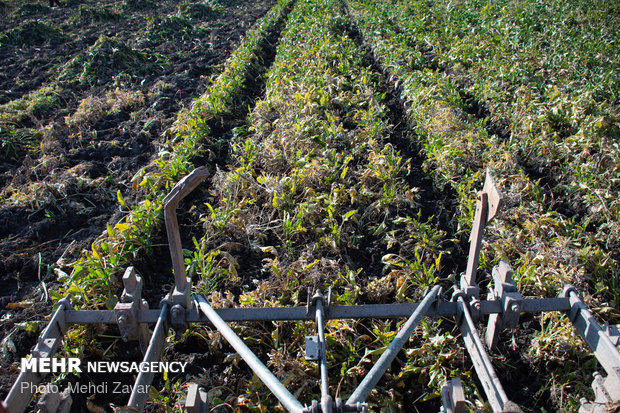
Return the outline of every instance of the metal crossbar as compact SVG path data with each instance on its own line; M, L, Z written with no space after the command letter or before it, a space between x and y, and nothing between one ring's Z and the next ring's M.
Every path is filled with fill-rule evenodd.
M492 270L493 288L485 300L481 300L476 279L479 253L484 229L500 208L502 198L489 171L478 204L470 242L470 252L466 272L462 274L451 300L445 300L438 285L430 289L420 303L408 303L340 306L331 305L331 289L325 297L319 290L312 297L309 291L307 306L301 307L213 309L205 297L191 294L191 281L184 272L176 208L181 198L186 197L208 174L200 167L178 183L165 200L165 217L175 277L175 288L162 302L160 309L150 309L141 297L142 279L131 266L123 275L124 293L114 310L73 310L67 297L61 300L31 354L31 358L50 358L55 354L69 326L75 324L117 324L124 340L137 340L145 353L144 362L160 361L169 326L181 334L192 323L210 323L216 328L287 410L296 413L364 412L368 409L365 401L423 317L453 317L459 327L465 345L493 412L521 412L520 408L509 399L493 367L478 330L479 321L488 316L485 340L491 350L497 343L501 329L517 327L520 314L556 311L565 313L591 349L607 375L596 374L592 385L596 398L592 401L583 400L580 413L602 413L607 404L620 402L620 335L615 327L599 325L574 288L568 285L557 298L523 298L515 288L509 263L502 262ZM300 403L229 326L227 322L288 321L315 321L317 335L306 337L306 358L319 363L321 397L309 406ZM364 318L408 318L392 341L346 402L330 395L325 335L325 321L333 319L359 319ZM24 391L23 383L37 384L45 380L45 374L22 371L4 401L11 413L24 411L31 401L32 391ZM441 392L443 413L463 413L466 402L461 382L457 377L445 382ZM154 373L140 372L126 407L133 411L144 410L148 394L139 390L151 385ZM71 395L46 391L37 404L40 409L50 413L68 412L71 404ZM192 383L187 394L186 408L189 413L206 411L208 400L204 390ZM150 335L147 325L155 325Z

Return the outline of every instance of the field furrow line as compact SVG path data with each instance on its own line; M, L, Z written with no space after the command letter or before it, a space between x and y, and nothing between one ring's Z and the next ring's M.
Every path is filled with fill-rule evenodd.
M503 216L491 225L484 243L481 267L489 269L501 259L509 258L519 286L526 294L554 296L566 281L576 284L587 291L599 290L595 285L605 285L605 290L595 299L604 302L615 296L613 292L617 269L609 252L604 250L586 234L573 229L574 220L550 209L543 190L537 182L531 180L514 151L500 137L490 134L483 120L468 113L458 84L450 75L437 69L432 61L432 54L422 52L425 46L415 37L401 33L388 22L393 11L379 1L348 1L349 5L358 21L360 29L381 65L388 70L405 103L408 118L424 145L428 167L432 170L438 182L451 186L457 195L460 207L459 226L466 232L473 216L472 189L478 187L485 167L492 167L506 200ZM570 327L565 320L544 318L539 321L542 326L550 326L565 333L554 338L546 337L543 330L529 332L536 337L526 353L533 358L537 368L549 368L538 358L542 355L536 348L545 340L560 340L565 345L570 343L572 358L584 351L583 343L566 339Z

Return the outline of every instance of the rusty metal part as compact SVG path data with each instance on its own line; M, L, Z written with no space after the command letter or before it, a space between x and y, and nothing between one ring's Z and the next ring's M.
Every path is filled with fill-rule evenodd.
M181 304L184 308L188 308L192 304L190 295L191 287L191 281L186 277L185 266L182 249L181 239L176 211L179 202L198 186L203 180L209 176L208 171L203 167L199 167L183 178L177 183L163 201L165 222L168 240L173 267L175 283L175 290L172 295L172 304Z
M331 290L325 298L320 292L312 296L309 290L307 306L288 308L239 308L213 309L204 297L195 296L196 306L190 294L191 282L185 275L176 210L178 203L209 174L201 167L178 183L164 201L167 228L174 270L175 286L173 293L163 300L159 310L149 310L141 296L142 280L130 266L123 277L124 291L115 310L72 310L67 297L61 301L32 353L32 357L49 358L55 353L70 324L118 324L122 337L128 340L136 339L146 342L147 325L156 323L144 357L145 363L160 360L169 325L181 332L190 323L210 322L217 328L289 411L300 413L365 412L369 406L363 402L403 345L421 318L438 316L455 317L479 378L494 412L521 412L520 408L508 400L479 337L475 320L490 314L486 340L491 348L496 344L500 328L516 328L521 312L565 311L608 375L595 374L593 385L595 398L594 402L582 401L580 413L600 413L607 404L620 402L620 354L616 347L620 341L620 335L614 326L600 327L573 287L567 286L561 296L556 298L529 299L521 297L514 284L509 264L503 261L493 269L494 287L486 300L480 300L476 276L484 227L496 215L501 203L501 197L489 170L477 207L476 218L470 239L471 243L467 270L463 275L451 302L442 301L437 285L419 303L331 306ZM304 407L264 365L226 323L232 321L270 321L299 320L316 321L317 336L307 337L307 358L319 362L321 398ZM327 352L325 337L326 319L408 318L395 338L346 403L329 395ZM39 384L46 375L24 371L19 376L5 401L12 413L24 411L33 394L20 391L21 383ZM441 392L444 413L464 411L466 402L460 380L454 377L444 385ZM142 390L150 386L154 373L139 372L126 409L130 411L143 410L149 393ZM186 408L193 413L207 410L207 393L194 384L189 387ZM67 410L67 398L51 393L40 400L41 408L54 413Z
M492 274L494 282L494 289L489 295L489 300L497 300L502 303L502 312L489 315L488 323L486 333L486 342L489 349L495 348L499 339L499 333L502 328L516 328L518 324L521 311L523 307L523 298L517 289L512 278L513 273L508 263L502 260L497 267L493 268Z
M485 183L482 191L478 196L474 221L470 238L470 246L467 265L465 274L461 278L461 288L468 297L478 297L479 293L479 289L476 280L479 262L479 258L485 226L497 215L502 203L502 195L499 191L493 178L491 171L487 168L486 172Z

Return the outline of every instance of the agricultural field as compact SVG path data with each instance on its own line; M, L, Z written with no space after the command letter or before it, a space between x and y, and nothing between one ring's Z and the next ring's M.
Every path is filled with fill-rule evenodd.
M505 198L502 212L487 228L480 261L481 286L486 287L492 267L506 259L512 266L517 289L527 297L555 297L567 282L575 286L599 319L620 324L620 4L612 1L456 0L314 0L174 2L164 0L68 1L60 7L10 0L0 0L0 53L2 69L0 76L0 271L2 287L2 395L6 394L18 371L18 360L30 351L55 301L70 293L75 309L111 309L119 300L123 270L131 264L145 280L145 297L155 309L174 283L163 223L162 201L173 185L199 165L208 168L211 177L179 205L179 217L187 271L196 292L207 296L214 307L305 306L307 288L332 288L334 305L419 301L426 289L439 283L449 298L459 273L465 270L477 194L490 167ZM491 358L508 395L526 412L578 411L580 397L592 399L591 380L598 363L565 316L522 314L520 328L503 332ZM472 409L490 409L454 322L449 319L424 319L368 400L372 411L439 411L441 384L459 376ZM208 388L209 411L282 411L282 407L210 325L194 326L180 337L169 335L162 359L189 361L186 374L155 378L148 410L181 411L189 382ZM233 324L235 330L303 404L319 395L318 366L304 359L304 336L314 334L314 322ZM331 393L346 399L389 343L400 322L381 320L328 320L326 327ZM60 355L92 360L142 360L137 346L121 341L116 327L70 329ZM100 412L128 402L118 396L74 397L74 408ZM59 384L101 382L107 378L63 375L52 378Z

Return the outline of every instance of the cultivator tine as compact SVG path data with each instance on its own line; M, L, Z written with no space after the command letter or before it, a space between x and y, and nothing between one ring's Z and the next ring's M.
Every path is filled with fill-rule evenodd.
M568 313L569 318L579 333L584 339L607 374L605 379L599 373L595 374L592 386L595 394L595 400L593 404L582 399L582 407L579 412L598 412L597 406L604 406L609 403L620 402L620 353L616 347L617 339L613 333L613 329L604 329L597 322L573 286L566 285L561 295L569 299L571 307ZM612 335L608 334L611 330Z
M435 286L427 293L422 301L397 334L388 347L366 375L362 381L347 401L347 404L351 405L364 402L381 377L385 372L398 353L410 336L419 322L424 316L429 308L436 300L441 290L441 286Z
M207 413L208 409L207 402L207 393L195 383L191 383L188 387L188 392L187 392L185 408L187 413Z
M499 265L493 268L492 275L494 283L494 288L489 294L488 301L496 300L500 301L502 305L502 313L490 314L486 332L486 341L488 349L493 349L497 344L499 337L499 333L502 328L516 328L518 323L523 304L523 298L517 289L512 278L513 273L509 265L506 261L501 261Z
M40 398L37 404L38 413L69 413L72 405L72 398L68 389L61 393L57 391L53 391L49 388L46 387L46 390Z
M203 180L209 176L208 171L203 166L195 169L177 183L163 201L164 209L164 215L168 240L173 267L175 283L175 288L171 300L173 305L179 305L186 309L191 306L191 280L186 277L185 266L183 255L179 226L176 213L176 209L180 201L198 186Z
M494 180L490 169L487 168L485 182L482 192L478 195L478 199L476 207L475 217L470 236L470 247L465 275L461 279L461 288L465 293L467 297L479 297L479 288L476 281L476 277L479 263L479 258L483 237L485 227L496 215L502 203L502 195L499 191Z
M47 326L40 336L34 349L31 353L31 357L37 359L46 359L52 357L56 352L63 338L67 331L67 324L65 320L65 310L70 308L70 297L68 296L58 302L58 306ZM33 387L41 382L48 373L38 373L22 370L7 396L5 402L10 412L20 412L25 410L29 403L34 391Z
M512 413L523 412L518 406L509 400L494 369L487 353L481 341L467 304L464 300L462 295L457 294L456 298L457 302L457 321L467 350L473 363L476 372L482 384L488 399L490 405L495 413L502 412L511 412Z
M453 378L447 381L442 387L441 391L442 405L442 413L465 413L465 399L461 381L459 378Z
M209 320L224 337L228 342L238 353L260 379L278 399L287 410L294 413L303 413L305 409L301 404L284 386L276 377L258 358L225 322L209 304L205 298L199 295L195 295L194 297L200 310L206 315Z
M169 303L163 302L159 317L154 329L147 349L144 358L142 362L149 363L161 360L161 353L165 342L167 330L167 321L169 310ZM127 407L138 411L142 411L147 400L150 386L154 376L153 372L140 371L135 382Z

